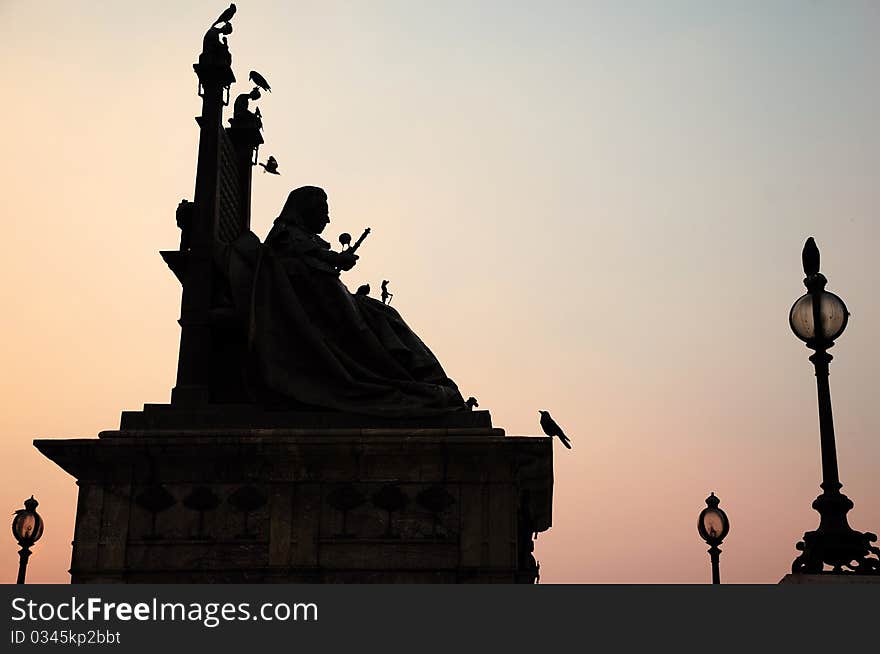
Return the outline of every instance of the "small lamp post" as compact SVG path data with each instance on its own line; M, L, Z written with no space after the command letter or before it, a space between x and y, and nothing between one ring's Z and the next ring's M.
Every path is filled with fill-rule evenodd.
M719 559L722 550L718 547L729 532L729 521L725 512L718 507L720 501L712 492L706 500L707 507L699 514L697 529L700 535L710 546L709 552L712 568L712 584L720 584Z
M852 501L840 492L842 485L839 480L829 381L829 364L833 357L827 352L847 326L849 313L842 299L825 290L827 279L820 271L820 252L811 236L804 245L802 256L807 292L794 303L789 314L789 323L795 335L815 352L808 359L814 364L817 386L822 470L822 492L811 505L820 515L820 524L817 530L805 533L803 540L795 546L801 553L792 564L792 573L821 573L826 563L837 573L844 572L844 568L857 573L880 574L880 560L869 555L880 555L880 550L870 544L878 538L874 534L855 531L848 525L846 514L854 506Z
M32 496L24 502L24 508L15 511L12 526L12 532L21 548L19 552L20 561L17 584L24 584L27 564L31 553L30 548L42 537L44 524L42 519L36 511L39 502Z

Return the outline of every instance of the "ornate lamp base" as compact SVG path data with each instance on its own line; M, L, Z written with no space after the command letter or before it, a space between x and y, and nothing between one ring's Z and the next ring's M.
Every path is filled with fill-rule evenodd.
M880 548L872 545L878 538L874 533L854 531L847 522L846 515L853 506L852 500L836 490L830 491L826 490L813 502L812 506L821 516L818 530L804 533L804 539L795 546L801 553L792 564L792 573L801 573L814 574L822 572L825 564L832 566L834 573L847 573L880 575Z

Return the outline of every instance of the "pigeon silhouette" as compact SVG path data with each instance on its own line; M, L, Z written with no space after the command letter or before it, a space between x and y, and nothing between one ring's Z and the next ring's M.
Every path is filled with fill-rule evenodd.
M281 174L277 171L278 165L276 160L273 156L269 156L266 163L259 163L260 166L264 168L264 173L268 172L269 173L277 175Z
M813 237L809 237L806 241L802 253L802 262L805 275L810 276L818 273L820 268L820 254Z
M565 447L568 449L572 449L569 438L564 433L560 426L555 422L548 411L540 410L539 412L541 416L540 420L540 424L545 434L549 436L557 436Z
M259 87L268 92L271 92L271 88L269 84L265 78L259 73L256 71L250 70L248 79L252 81Z
M232 18L236 12L236 5L232 2L227 9L223 11L216 21L214 22L212 26L215 26L221 23L229 23Z

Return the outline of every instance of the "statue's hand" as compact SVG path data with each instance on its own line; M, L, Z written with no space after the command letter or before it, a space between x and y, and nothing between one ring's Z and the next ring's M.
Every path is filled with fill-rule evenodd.
M345 251L337 254L337 261L336 265L342 270L347 271L354 267L359 257L355 254Z

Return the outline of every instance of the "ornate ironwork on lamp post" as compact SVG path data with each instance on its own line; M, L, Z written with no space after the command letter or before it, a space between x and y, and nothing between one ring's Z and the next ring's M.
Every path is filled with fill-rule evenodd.
M729 521L725 512L719 508L719 500L712 492L706 500L707 507L700 514L698 520L698 533L710 546L709 552L712 568L712 584L720 584L719 562L721 549L718 547L729 532Z
M32 496L24 502L24 508L15 511L12 526L12 532L21 548L19 552L20 562L17 580L17 584L24 584L27 564L31 553L30 548L39 540L43 533L44 524L42 519L36 511L39 502Z
M803 540L795 546L801 553L792 564L792 573L821 573L827 563L837 573L848 571L866 574L880 574L880 549L870 544L878 539L875 534L858 532L849 526L846 515L854 506L852 501L840 492L842 485L839 480L829 381L829 366L832 356L827 352L847 326L849 313L842 299L824 289L828 281L820 271L820 252L811 236L804 245L802 256L807 292L794 303L789 313L789 322L794 334L815 352L808 359L814 364L817 386L822 470L822 492L811 505L820 515L820 524L817 530L804 533Z

